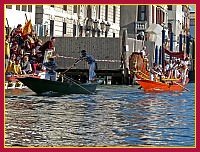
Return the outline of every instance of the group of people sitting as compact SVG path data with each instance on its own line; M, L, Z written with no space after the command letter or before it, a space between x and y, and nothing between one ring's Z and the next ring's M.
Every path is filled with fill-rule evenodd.
M184 85L186 83L186 79L188 76L188 72L189 58L187 57L183 60L178 59L180 58L173 60L166 60L164 66L165 64L164 70L162 66L163 65L156 65L156 63L153 63L153 66L151 70L150 71L150 80L155 81L157 81L163 78L168 79L177 79L182 78L182 84Z
M34 30L32 30L30 34L24 35L23 36L22 30L22 26L20 23L11 33L10 35L6 35L5 44L5 69L6 75L16 75L37 74L42 71L46 72L45 79L50 80L56 81L57 77L57 73L55 70L58 66L56 62L55 63L54 58L59 56L60 55L56 54L54 45L55 41L55 37L53 37L48 41L43 44L42 43L42 42L38 37ZM81 55L79 60L85 60L90 65L89 70L89 81L91 81L96 77L96 73L94 72L96 63L94 57L86 52L86 50L82 50ZM47 59L46 55L49 50L51 54Z
M163 68L162 65L158 65L155 63L153 63L153 66L151 70L150 68L150 80L153 81L162 81L162 78L170 80L174 79L178 79L181 78L182 80L182 84L185 85L187 77L188 77L189 69L188 70L189 61L189 57L187 56L183 59L185 60L182 60L179 58L174 59L170 60L171 59L165 60ZM140 50L140 53L142 53L143 58L147 60L149 59L147 58L149 55L150 54L146 53L146 46L143 46L142 50Z
M24 35L23 35L21 26L23 25L19 24L16 28L12 30L11 34L7 35L6 34L5 45L5 68L6 74L11 75L31 74L36 73L36 68L38 68L39 68L39 63L42 63L43 58L42 57L41 51L38 50L42 44L42 40L38 39L37 35L33 29L30 34ZM38 66L38 67L36 65L37 62Z
M24 35L23 36L22 29L22 25L20 24L16 27L18 28L13 29L11 33L8 35L6 35L5 44L5 74L8 75L14 75L35 74L39 74L36 72L44 70L43 66L44 58L45 51L48 49L54 50L54 46L53 44L55 41L55 37L53 37L48 41L43 44L42 43L42 42L38 37L34 30L32 30L30 34Z

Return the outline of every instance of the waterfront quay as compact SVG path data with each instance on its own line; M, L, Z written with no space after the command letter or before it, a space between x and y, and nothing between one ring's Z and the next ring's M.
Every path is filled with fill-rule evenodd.
M133 84L134 80L130 76L130 69L133 67L130 67L130 57L133 52L140 52L140 51L144 45L147 47L146 53L149 53L148 60L148 65L150 69L155 61L156 51L155 42L137 40L133 38L128 38L127 35L123 35L124 31L126 34L126 30L124 30L121 37L117 38L98 38L94 37L70 38L66 37L62 38L60 37L56 37L55 47L56 49L56 53L60 55L55 59L58 64L58 72L62 72L72 66L72 68L68 70L65 74L68 76L73 78L77 80L81 80L81 82L85 82L88 78L88 64L85 62L81 62L74 66L73 65L76 60L79 59L81 50L87 50L87 52L93 55L97 63L97 67L95 71L98 77L104 77L106 81L105 80L105 84ZM194 82L195 73L194 66L195 64L190 64L189 69L190 67L189 77L191 82ZM42 37L40 38L44 41L49 38ZM196 62L192 59L192 63Z

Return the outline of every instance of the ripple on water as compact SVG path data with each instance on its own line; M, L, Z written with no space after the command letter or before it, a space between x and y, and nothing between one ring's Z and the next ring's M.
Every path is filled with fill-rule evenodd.
M191 92L183 92L179 93L175 92L155 93L146 93L136 87L126 86L100 86L97 90L97 94L93 95L69 95L57 97L38 96L29 90L10 90L6 92L5 103L6 111L6 146L53 146L138 146L194 146L194 116L194 84L189 84L188 88Z

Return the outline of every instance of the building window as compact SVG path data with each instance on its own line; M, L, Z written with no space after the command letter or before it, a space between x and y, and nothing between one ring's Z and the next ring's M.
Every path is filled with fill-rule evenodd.
M160 18L159 14L159 10L156 6L156 24L160 24Z
M32 5L28 5L28 12L32 12Z
M66 33L66 22L63 22L63 37Z
M138 6L138 21L145 21L146 19L146 6L144 5L140 5L142 6Z
M115 33L113 33L113 38L115 38Z
M54 34L54 20L50 20L50 36L53 36Z
M7 10L8 9L12 9L12 5L6 5Z
M117 7L113 6L113 23L117 22L116 21L116 8Z
M195 26L195 20L194 19L190 19L190 26Z
M81 6L78 5L77 9L77 13L80 14L81 12Z
M43 25L39 25L39 36L43 36Z
M172 33L172 23L168 23L168 34L171 33Z
M166 5L168 6L168 10L172 10L172 5Z
M100 36L101 31L99 30L97 30L97 37L101 37Z
M77 36L76 35L76 24L73 24L73 37Z
M77 5L74 5L73 9L73 13L77 13Z
M106 5L105 8L105 21L108 21L108 5Z
M16 10L20 10L20 5L16 5Z
M63 10L67 11L67 5L63 5Z
M154 23L154 6L152 6L152 23Z
M91 13L92 15L91 11L92 13L91 7L92 6L88 5L87 10L87 16L89 20L91 17Z
M27 5L22 5L22 11L27 11Z
M162 11L162 19L161 24L164 23L165 19L165 12Z
M47 36L48 34L48 30L47 25L43 25L43 36Z
M101 6L99 4L98 15L98 19L102 18L100 17L101 15Z
M79 37L82 37L83 31L83 26L80 26L79 24Z

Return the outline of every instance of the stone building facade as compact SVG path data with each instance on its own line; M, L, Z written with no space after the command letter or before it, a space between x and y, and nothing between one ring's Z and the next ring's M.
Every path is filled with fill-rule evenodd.
M11 32L12 29L16 28L18 24L25 25L26 21L31 19L31 22L34 23L35 23L35 9L34 5L5 5L5 13L4 17L5 21L5 27L9 28L10 30L6 32Z
M48 29L48 34L51 36L62 37L119 37L120 25L120 17L119 19L120 13L120 6L110 5L37 5L36 8L36 13L35 18L36 22L36 30L38 26L43 27L42 31L44 36L44 32Z
M30 18L35 29L39 36L44 36L49 35L47 36L66 37L119 37L120 29L120 5L6 5L6 17L9 23L9 27L14 28L19 24L25 25L26 20L25 15L29 21ZM16 18L12 16L18 16Z
M127 5L122 5L121 8L120 16L121 20L120 22L121 28L127 28L128 36L136 39L148 41L154 41L156 46L157 45L161 46L161 32L164 26L167 31L166 25L168 18L167 10L167 6L165 5L131 5L125 6Z

